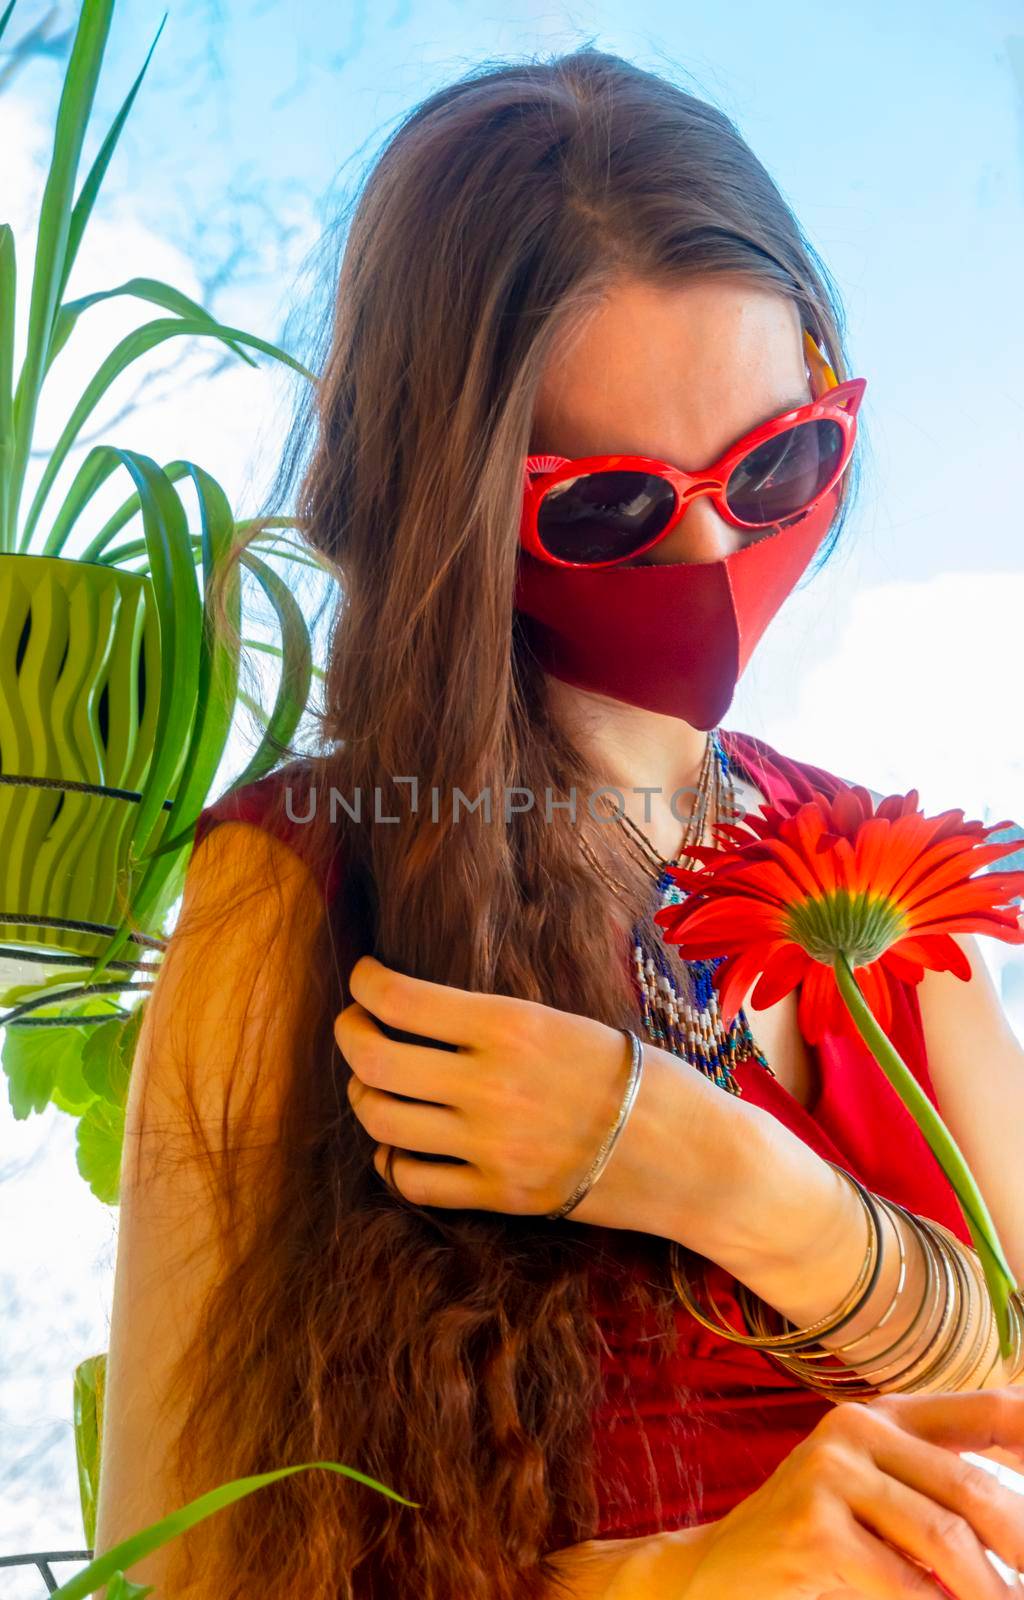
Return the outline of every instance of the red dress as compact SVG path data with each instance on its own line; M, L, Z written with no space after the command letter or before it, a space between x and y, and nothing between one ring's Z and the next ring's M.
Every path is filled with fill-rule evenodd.
M622 1274L651 1273L653 1239L629 1231L601 1230L612 1242L613 1276L594 1276L591 1299L607 1349L602 1354L604 1396L593 1421L600 1517L595 1538L633 1537L719 1518L758 1487L827 1411L830 1403L805 1390L763 1354L736 1345L704 1329L681 1305L675 1314L680 1338L671 1356L655 1336L653 1318L624 1303ZM971 1239L954 1194L916 1126L858 1036L828 1034L811 1051L819 1093L806 1109L755 1061L742 1062L735 1070L744 1098L773 1114L818 1154L845 1167L876 1192L948 1226L967 1244ZM784 756L754 736L722 729L724 746L765 798L809 798L813 789L831 794L843 780L818 767ZM915 985L898 983L890 1037L926 1092L934 1099ZM197 826L196 843L213 823L231 818L264 824L267 804L286 772L293 773L299 794L300 770L282 769L205 809ZM715 1265L708 1270L708 1283L722 1312L739 1326L730 1277ZM302 854L302 826L280 823L277 830ZM335 863L325 885L325 900L337 892L339 873Z

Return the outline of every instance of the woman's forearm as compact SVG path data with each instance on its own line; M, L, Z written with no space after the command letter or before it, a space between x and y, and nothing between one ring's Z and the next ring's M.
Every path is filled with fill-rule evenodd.
M672 1239L725 1268L794 1321L814 1321L836 1304L854 1281L864 1253L865 1229L862 1211L852 1189L815 1152L773 1116L743 1099L726 1095L690 1067L660 1048L647 1046L648 1070L664 1076L658 1095L657 1149L651 1159L664 1178L650 1221L650 1231Z
M675 1096L675 1163L666 1149L660 1170L672 1173L658 1231L717 1263L795 1325L811 1325L837 1307L856 1282L868 1241L864 1211L852 1187L788 1128L760 1108L722 1094L684 1066L659 1062L657 1069L676 1074L666 1087L670 1106ZM839 1354L850 1367L878 1370L877 1358L907 1335L902 1357L913 1357L914 1322L927 1287L924 1257L913 1231L884 1212L882 1267L876 1287L858 1314L826 1345L856 1344L855 1352ZM997 1356L995 1331L957 1387L1004 1386L1013 1376ZM893 1305L901 1268L897 1225L902 1239L905 1280L897 1303ZM929 1333L926 1311L923 1315L925 1339ZM942 1313L938 1299L933 1316Z

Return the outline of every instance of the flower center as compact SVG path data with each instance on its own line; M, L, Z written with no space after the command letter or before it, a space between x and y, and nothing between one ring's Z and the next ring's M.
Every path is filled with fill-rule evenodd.
M838 953L845 955L851 966L865 965L874 961L908 931L907 917L888 897L875 895L868 891L853 893L847 888L839 888L789 906L786 915L787 933L815 960L832 966Z

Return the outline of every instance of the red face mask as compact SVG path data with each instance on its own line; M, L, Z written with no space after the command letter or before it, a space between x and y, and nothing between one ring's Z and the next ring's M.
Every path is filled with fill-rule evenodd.
M828 532L838 508L839 490L836 484L801 519L715 561L584 568L549 564L521 549L514 606L523 616L526 636L544 670L563 681L627 703L680 718L702 731L717 727L732 702L737 683L764 632L809 565Z

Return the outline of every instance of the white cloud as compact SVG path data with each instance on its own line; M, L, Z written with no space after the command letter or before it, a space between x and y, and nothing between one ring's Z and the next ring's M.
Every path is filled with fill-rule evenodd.
M729 721L745 728L744 711L764 726L764 736L777 748L882 791L918 788L926 810L962 807L972 816L1024 820L1024 742L1022 738L1024 571L944 573L921 581L897 581L850 590L839 572L826 583L828 568L792 599L755 659Z
M256 495L264 487L289 418L285 371L271 358L254 352L257 369L230 355L223 369L207 376L212 355L226 354L225 347L209 339L172 340L147 354L114 384L84 425L84 435L148 453L161 463L179 457L194 460L219 480L239 515L253 509L248 486L254 481ZM135 276L160 279L200 302L204 294L188 255L141 222L124 200L107 199L103 190L87 228L66 291L68 299L112 288ZM4 216L14 227L18 260L17 365L22 359L27 331L33 251L52 132L33 105L7 91L0 101L0 147L4 152ZM57 440L72 408L106 356L129 331L168 312L126 295L86 310L52 369L40 399L35 436L36 449L46 450ZM82 531L90 535L132 490L127 472L118 474L94 499ZM249 293L235 297L246 309L237 313L245 329L275 342L277 309ZM42 525L44 532L85 451L77 448L50 493ZM291 242L295 266L312 238L314 219L304 219ZM32 462L20 513L23 521L45 462ZM106 426L135 393L144 376L149 381L133 413ZM78 171L81 185L91 159L91 146ZM82 537L73 536L68 554L82 548ZM38 528L33 539L37 549L42 536ZM186 503L191 509L191 489L185 489Z
M759 648L724 723L759 736L781 752L887 794L916 788L926 813L961 807L969 818L1024 823L1024 571L944 573L918 581L899 581L858 587L854 578L859 557L855 550L837 554L813 580L791 597ZM1010 1022L1024 1041L1024 957L1020 949L986 937L980 943L991 971L998 979Z

